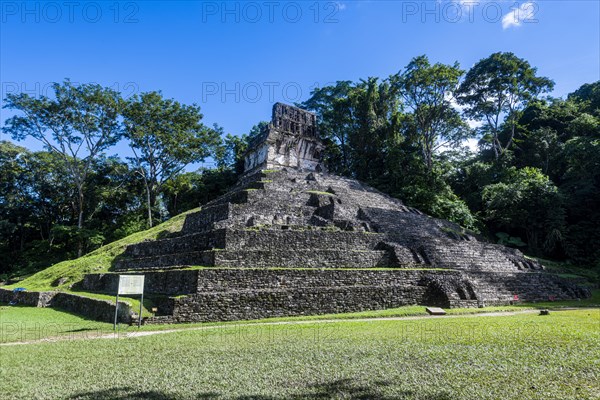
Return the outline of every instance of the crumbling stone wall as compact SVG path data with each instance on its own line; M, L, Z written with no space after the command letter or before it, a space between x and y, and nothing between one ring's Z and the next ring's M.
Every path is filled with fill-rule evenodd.
M282 290L305 289L341 287L403 287L408 288L417 284L423 277L432 276L448 277L461 275L456 271L398 270L375 270L362 269L358 270L328 269L321 270L313 269L218 269L208 268L198 271L197 286L197 293L237 291ZM404 300L410 303L410 299Z
M396 307L409 304L415 304L414 299L420 297L421 288L414 286L405 288L397 286L391 287L358 287L324 288L283 290L237 291L214 293L203 293L175 300L174 312L171 318L172 322L179 322L198 321L196 322L243 320L285 316L310 315L383 309Z
M505 274L484 272L466 274L460 271L408 270L324 270L212 269L197 270L197 293L187 296L168 299L161 309L162 316L157 319L149 319L148 323L162 322L211 321L265 318L273 316L288 316L373 310L417 304L446 307L478 307L513 303L516 295L520 301L546 301L589 297L589 291L580 288L554 275L538 272Z
M7 303L15 302L20 305L24 305L38 307L47 307L50 303L52 299L54 292L43 292L27 291L13 292L12 290L4 289L0 288L0 302Z
M110 322L114 322L115 303L107 300L95 299L62 292L58 292L53 296L50 307L57 308L79 314L98 321ZM119 301L118 308L118 321L125 323L131 322L132 316L135 313L127 303Z
M514 301L514 294L518 295L520 301L547 301L551 295L555 300L590 295L573 285L566 284L558 277L540 273L521 274L511 279L501 294L496 293L487 300L480 298L469 278L458 272L447 271L441 272L411 271L400 274L393 272L357 271L351 274L347 271L326 271L324 275L316 271L290 271L286 273L265 274L259 270L245 270L242 275L228 274L224 271L214 272L221 277L199 287L199 293L190 296L173 299L173 311L170 319L161 322L198 322L240 320L287 316L309 315L384 309L416 304L450 307L472 307L508 304ZM294 279L301 276L303 272L307 272L306 278L316 280L307 286ZM442 284L438 297L430 296L437 282ZM501 280L499 274L489 274L479 279ZM331 279L336 279L340 286L333 284ZM495 290L491 285L488 290ZM540 292L540 287L546 288Z
M178 295L195 293L197 290L198 270L172 270L174 271L152 272L146 272L144 282L144 293L150 295L154 294L167 295ZM83 290L101 293L112 294L116 294L118 286L119 274L105 273L107 274L87 274L84 278L81 284Z
M14 300L20 305L25 305L37 307L51 307L79 314L95 320L110 322L114 321L115 306L114 302L77 295L70 293L52 291L48 292L25 291L13 293L11 290L4 289L0 289L0 301L4 303L8 303ZM120 301L118 305L119 309L118 314L118 322L129 323L135 314L127 303Z

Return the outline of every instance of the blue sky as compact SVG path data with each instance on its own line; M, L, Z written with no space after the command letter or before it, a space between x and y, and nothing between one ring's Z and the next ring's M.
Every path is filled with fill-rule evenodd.
M272 102L304 101L312 88L338 80L355 80L372 76L385 77L398 71L416 55L427 54L431 61L449 63L456 61L466 70L480 59L498 51L511 51L537 67L540 74L556 80L555 96L563 96L584 84L600 79L600 7L598 1L545 1L525 2L480 0L476 1L297 1L202 2L84 1L73 2L0 1L0 75L2 98L9 92L26 91L34 95L47 92L49 83L69 78L75 82L95 82L121 90L126 95L137 92L157 90L182 102L200 104L207 124L218 123L230 134L246 133L257 121L269 119ZM115 151L127 155L126 146L120 145ZM10 111L2 110L1 122L11 115ZM36 149L40 147L28 140L24 145Z

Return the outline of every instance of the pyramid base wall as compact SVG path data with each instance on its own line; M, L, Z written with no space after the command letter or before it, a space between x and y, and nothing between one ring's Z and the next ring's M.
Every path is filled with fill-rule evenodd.
M205 269L196 271L179 271L189 277L192 272L196 274L196 291L189 295L170 298L161 304L159 317L147 319L145 323L231 321L293 316L328 314L388 309L408 305L438 306L447 308L504 305L522 301L534 301L563 300L589 297L589 292L559 277L544 273L465 273L457 271L409 270L318 270ZM150 274L147 279L156 290L158 281Z

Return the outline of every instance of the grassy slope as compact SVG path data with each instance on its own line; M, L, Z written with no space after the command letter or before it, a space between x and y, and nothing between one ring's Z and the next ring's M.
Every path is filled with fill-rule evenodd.
M115 296L83 292L70 289L70 286L82 280L85 274L108 272L115 258L124 252L128 245L142 241L159 239L164 234L180 231L182 227L187 214L199 211L199 209L193 209L172 218L165 222L150 229L133 234L104 246L78 259L63 261L22 280L14 284L5 286L2 288L11 289L17 287L23 287L30 291L62 291L76 294L82 296L113 301ZM121 297L120 300L129 304L135 311L139 310L139 298ZM147 316L151 315L148 310L152 305L150 300L144 299L143 315ZM58 278L67 278L64 284L56 286L52 285Z
M28 290L33 291L58 290L68 290L69 286L81 280L85 274L92 273L100 273L108 271L114 258L122 254L128 245L139 242L149 240L154 240L166 233L181 231L186 214L198 211L200 209L194 209L184 213L180 214L165 222L150 229L130 235L122 239L103 246L96 250L78 259L65 261L54 265L27 278L13 285L5 286L5 288L24 287ZM68 279L63 285L57 286L51 286L56 279L64 277Z
M600 309L554 312L550 316L524 315L482 318L436 318L417 320L364 322L360 321L296 325L231 327L174 333L133 339L77 341L2 347L0 397L51 399L55 398L108 399L144 398L155 399L292 399L311 398L368 399L597 399L600 395L600 360L596 354L600 344Z
M567 262L560 262L537 258L546 268L548 272L555 273L565 278L579 278L587 281L589 285L600 283L600 272L597 270L574 265Z

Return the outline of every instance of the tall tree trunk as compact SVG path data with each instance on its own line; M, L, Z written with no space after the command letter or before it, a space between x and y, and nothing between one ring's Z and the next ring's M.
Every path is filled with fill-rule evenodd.
M516 122L515 120L511 120L511 135L506 145L503 150L508 150L511 146L513 142L515 134L516 128Z
M84 205L84 198L83 189L80 185L78 188L78 226L77 224L78 230L78 244L77 257L81 257L83 254L83 239L81 236L83 225L83 217L84 213L83 209Z
M428 172L431 172L432 170L433 165L432 154L433 152L432 147L433 147L431 143L428 141L427 140L425 149L426 153L426 164Z
M426 139L423 139L421 143L421 149L423 160L424 163L428 172L431 172L432 168L432 152L429 144Z
M146 185L147 203L147 210L148 224L148 228L152 228L153 226L152 213L152 199L150 186L149 182L145 181Z
M499 140L497 136L497 133L494 133L494 135L492 145L494 152L495 159L498 160L500 154L499 151Z

